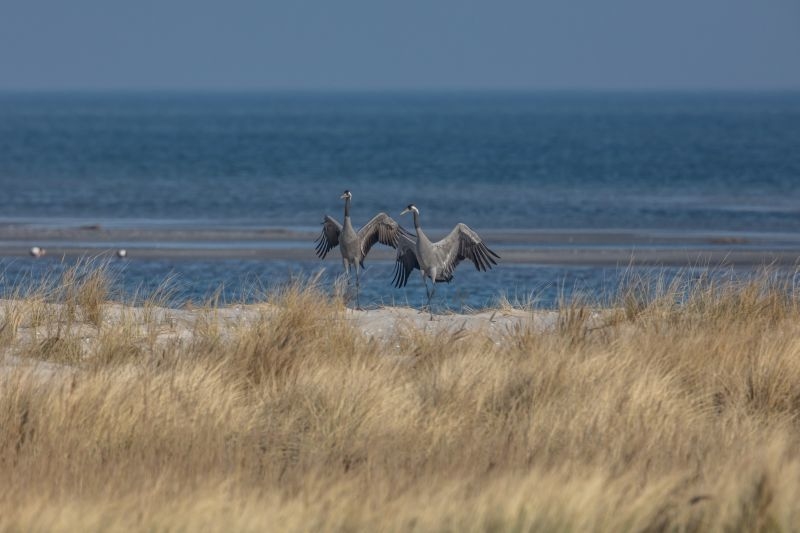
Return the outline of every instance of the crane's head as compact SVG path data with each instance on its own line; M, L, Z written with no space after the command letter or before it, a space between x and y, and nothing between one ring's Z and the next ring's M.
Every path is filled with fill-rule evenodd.
M345 190L343 194L339 197L342 199L351 199L352 197L352 195L350 191L349 190Z
M403 215L410 212L416 213L418 216L419 212L419 211L417 207L413 204L409 204L401 213L401 215Z

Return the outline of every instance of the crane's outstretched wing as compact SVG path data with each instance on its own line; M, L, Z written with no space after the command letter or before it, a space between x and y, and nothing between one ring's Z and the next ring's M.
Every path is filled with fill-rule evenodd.
M443 274L451 277L455 268L461 261L466 259L471 261L479 271L485 271L497 264L495 259L500 259L500 256L488 248L482 241L479 235L463 223L458 223L448 236L433 245L439 249L443 262Z
M411 234L403 228L393 219L385 213L381 212L375 216L358 231L359 241L361 245L362 254L365 258L373 245L378 242L396 249L399 236L401 235L410 236Z
M399 234L397 240L396 247L397 251L394 275L392 282L395 287L400 288L405 286L412 271L420 268L416 254L416 239L410 235L404 234Z
M315 240L317 256L321 259L325 258L328 252L339 244L339 239L342 229L342 225L330 216L326 215L324 220L322 223L323 227L319 237Z

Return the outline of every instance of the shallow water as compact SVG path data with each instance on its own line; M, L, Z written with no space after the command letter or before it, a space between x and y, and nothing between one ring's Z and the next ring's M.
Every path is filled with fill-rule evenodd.
M749 269L690 267L616 267L501 264L489 273L480 273L470 267L458 269L452 283L437 284L433 307L438 310L468 311L494 307L506 301L513 305L551 308L577 299L592 304L614 303L620 289L631 286L631 280L642 279L653 285L658 282L668 284L676 279L686 282L704 276L711 276L720 281L740 281L759 273ZM318 261L252 260L179 260L146 260L112 261L105 264L112 283L113 299L135 303L153 295L160 295L166 305L181 306L189 302L198 305L213 301L229 304L263 301L278 288L292 282L306 283L315 278L324 291L331 293L338 284L345 283L339 265L320 265ZM393 263L381 261L371 263L361 278L360 303L363 308L391 305L422 306L426 301L425 290L418 275L412 276L404 289L391 287ZM76 261L45 258L34 260L0 258L0 286L7 296L16 290L41 287L44 279L53 284ZM773 269L773 274L791 280L795 269ZM352 286L347 291L348 305L355 306L355 295Z

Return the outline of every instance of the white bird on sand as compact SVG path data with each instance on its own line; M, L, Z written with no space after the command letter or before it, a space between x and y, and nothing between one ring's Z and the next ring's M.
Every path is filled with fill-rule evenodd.
M44 256L46 254L46 250L45 249L38 246L33 246L30 250L29 252L32 257L37 258Z

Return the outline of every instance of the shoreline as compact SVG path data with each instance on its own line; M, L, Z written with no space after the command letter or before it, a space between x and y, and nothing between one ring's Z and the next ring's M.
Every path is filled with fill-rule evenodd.
M500 254L505 264L611 266L615 265L684 266L712 265L741 266L773 265L796 266L800 257L800 235L781 233L651 230L575 229L489 229L479 231L485 242ZM0 257L27 257L31 246L45 247L50 257L68 257L112 255L117 249L126 248L130 259L222 260L233 259L319 261L314 252L313 242L319 232L295 228L134 228L105 227L99 224L60 227L0 222ZM376 246L370 255L370 261L394 261L393 250ZM428 234L437 240L447 232L433 229ZM332 252L325 261L339 262L339 256Z

